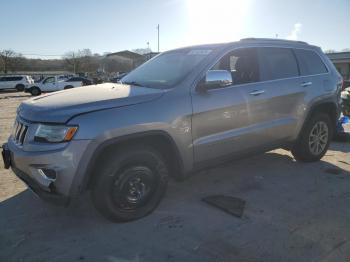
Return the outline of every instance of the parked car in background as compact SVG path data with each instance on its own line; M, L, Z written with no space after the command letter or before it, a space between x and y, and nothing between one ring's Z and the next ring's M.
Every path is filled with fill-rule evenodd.
M344 91L341 92L342 104L342 111L344 115L350 117L350 87L345 87Z
M101 84L104 82L102 78L100 77L94 77L93 79L93 83L94 85Z
M34 84L34 80L29 76L24 75L22 76L4 76L0 77L0 90L11 89L15 89L18 91L24 91L25 87L26 87L29 85Z
M79 87L83 85L81 81L73 82L59 81L59 77L55 76L50 76L52 77L48 77L44 78L41 82L35 83L31 85L26 86L24 91L30 93L34 96L40 95L43 92L51 92L56 91L73 88L75 87Z
M350 86L350 80L344 80L343 83L343 89L349 88Z
M64 75L58 75L56 76L58 80L59 81L63 81L73 77L75 76L72 74L66 74Z
M128 74L126 73L122 73L118 75L117 76L110 79L110 82L115 83L119 83L122 78Z
M100 85L98 93L92 85L25 101L20 105L13 132L3 147L4 166L11 169L43 198L64 204L86 190L90 190L94 205L104 216L114 221L123 222L137 219L148 215L157 207L165 193L169 177L181 180L194 171L208 167L230 159L283 147L291 151L297 161L312 162L320 160L328 149L340 112L341 77L334 66L318 47L303 42L272 39L243 39L239 42L194 46L165 52L138 67L123 78L120 84L107 83Z
M92 80L88 79L89 78L79 77L73 77L68 79L64 82L69 82L67 83L74 82L81 82L83 86L90 85L94 84L93 83Z

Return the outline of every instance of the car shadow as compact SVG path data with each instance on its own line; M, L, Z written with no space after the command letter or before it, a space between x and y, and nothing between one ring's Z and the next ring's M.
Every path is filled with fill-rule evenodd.
M19 93L22 91L18 91L15 89L2 89L4 90L0 90L0 94L7 93Z
M299 208L305 205L301 201L299 206L294 206L290 203L286 204L287 199L308 201L304 191L327 190L316 187L325 183L344 183L344 179L350 178L349 172L325 161L307 164L297 162L288 154L271 152L232 162L195 173L182 183L171 181L165 198L157 209L150 215L140 220L122 224L115 224L101 217L94 209L87 194L72 202L69 207L58 207L45 203L26 190L0 203L0 260L63 261L81 260L91 261L212 261L217 257L226 256L225 261L244 260L250 256L257 260L274 242L264 242L266 247L257 249L253 246L245 246L244 252L238 251L236 246L230 246L225 238L235 241L257 241L265 238L261 231L268 216L291 220L300 219ZM210 207L201 201L202 197L214 194L233 195L244 199L247 203L246 214L242 219L234 218ZM247 224L257 229L256 233L244 235L244 232L236 232L236 228L242 227ZM262 215L257 210L270 210L271 214ZM337 175L326 171L334 168L339 171ZM301 256L306 254L299 251L295 256ZM297 212L296 216L287 212ZM281 250L281 252L290 252L290 250Z
M16 90L0 90L0 94L5 94L5 96L0 97L0 100L8 99L12 98L16 98L29 97L30 95L31 94L27 94L23 92L20 92Z
M329 149L335 151L337 151L345 153L349 153L350 151L350 142L348 141L344 141L346 142L332 142L330 145Z

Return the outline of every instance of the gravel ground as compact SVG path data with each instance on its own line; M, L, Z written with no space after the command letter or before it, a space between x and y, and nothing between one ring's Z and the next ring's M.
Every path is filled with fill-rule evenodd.
M295 162L288 151L277 150L230 163L197 173L182 183L171 182L165 199L154 213L144 219L130 223L114 224L107 221L98 214L91 205L88 196L83 196L67 208L52 206L43 202L32 194L22 182L0 164L0 261L152 261L329 261L350 261L350 143L333 143L327 154L320 162L308 164ZM0 93L0 142L4 142L8 136L15 116L16 108L20 102L29 97L21 93ZM226 194L244 199L246 203L243 218L237 218L212 207L201 201L202 198L214 194Z

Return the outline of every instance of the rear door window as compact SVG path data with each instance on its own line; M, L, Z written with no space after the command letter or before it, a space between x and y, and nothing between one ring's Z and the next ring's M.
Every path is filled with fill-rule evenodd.
M299 76L298 65L292 50L289 48L262 47L264 48L259 48L260 66L261 77L263 81L281 79L295 77Z
M23 78L24 77L14 77L13 81L21 81Z
M313 75L318 74L327 73L328 71L325 65L318 54L316 52L309 50L299 49L295 49L294 51L299 63L300 72L302 76L309 75Z

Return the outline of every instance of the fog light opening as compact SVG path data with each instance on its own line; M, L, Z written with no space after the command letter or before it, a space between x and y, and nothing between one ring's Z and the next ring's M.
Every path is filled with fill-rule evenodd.
M38 169L39 174L44 178L53 182L56 180L56 174L55 170L49 169Z

